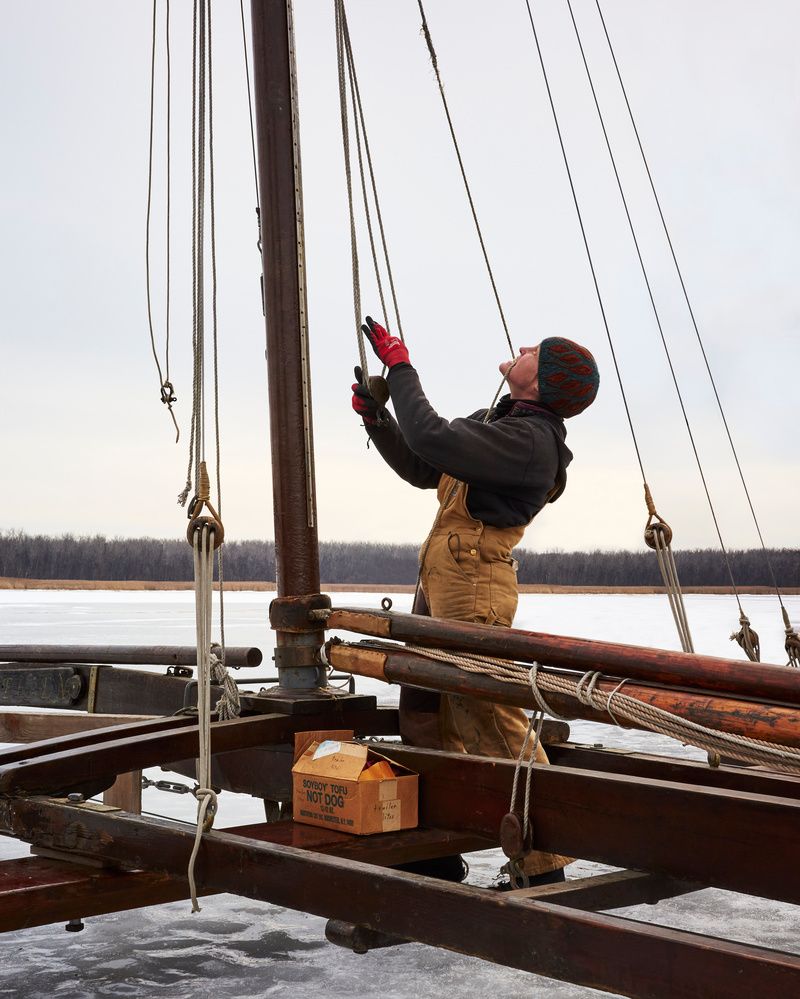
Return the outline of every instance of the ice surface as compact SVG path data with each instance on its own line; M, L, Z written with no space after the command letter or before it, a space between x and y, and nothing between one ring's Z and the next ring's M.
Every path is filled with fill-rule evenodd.
M226 895L205 899L202 913L191 916L187 902L88 919L82 934L66 934L60 924L0 935L0 996L70 999L107 996L147 999L164 994L173 999L241 999L270 996L382 999L458 999L489 994L495 999L516 999L523 994L549 999L580 999L605 995L593 990L552 981L416 944L357 956L325 943L323 919ZM0 644L194 644L193 594L185 591L151 592L0 591ZM519 627L585 637L679 649L666 599L657 595L577 595L525 594L515 622ZM800 936L794 907L709 888L690 896L614 911L618 915L800 953ZM725 596L689 595L686 599L697 652L742 658L728 636L738 628L735 600ZM258 645L266 655L257 675L268 675L272 648L266 615L270 594L238 592L226 596L226 638L229 645ZM702 754L662 737L574 721L573 740L643 751L702 758ZM784 662L780 620L775 597L746 595L742 601L755 629L760 633L764 661ZM222 794L217 829L263 819L261 805L244 795ZM144 810L190 822L196 805L191 797L150 790L144 793ZM497 850L470 856L472 884L490 884L503 858ZM382 703L396 703L397 688L359 679L358 690L377 694ZM381 595L342 593L335 598L340 605L377 606ZM0 837L0 859L27 855L27 846ZM571 878L610 869L580 860L567 869ZM785 598L793 621L800 619L800 597ZM409 610L410 595L392 595L396 610ZM153 769L147 775L156 779L164 773Z

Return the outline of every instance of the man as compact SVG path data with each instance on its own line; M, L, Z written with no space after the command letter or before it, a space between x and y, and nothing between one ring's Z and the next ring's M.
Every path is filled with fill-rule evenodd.
M363 330L379 359L389 368L387 377L396 420L371 397L358 372L352 402L380 455L398 475L416 487L438 489L439 511L420 555L420 583L426 604L432 616L481 623L511 626L517 607L518 591L513 548L520 543L526 527L547 503L555 501L564 491L571 453L566 445L564 419L579 414L595 399L600 378L591 352L566 338L550 337L499 366L510 390L490 413L482 409L466 418L448 421L439 416L427 400L404 343L368 317ZM402 738L411 745L512 759L518 758L529 722L523 710L453 694L430 694L402 687L400 705ZM566 858L531 850L520 866L533 884L562 880ZM536 760L547 763L545 751L538 746ZM464 871L459 857L457 870Z

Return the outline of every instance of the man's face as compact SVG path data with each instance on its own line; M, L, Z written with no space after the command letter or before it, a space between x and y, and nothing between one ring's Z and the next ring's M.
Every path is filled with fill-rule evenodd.
M512 360L503 361L499 366L500 372L505 375L512 397L532 399L537 399L539 391L538 378L540 344L532 347L522 347L518 356Z

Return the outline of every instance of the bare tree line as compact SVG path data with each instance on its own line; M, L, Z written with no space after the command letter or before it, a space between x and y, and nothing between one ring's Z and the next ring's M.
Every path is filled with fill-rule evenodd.
M192 579L192 554L185 541L148 538L107 538L102 536L32 535L18 531L0 532L0 577L43 579L182 581ZM590 586L659 586L661 582L654 554L650 551L534 552L522 549L517 552L520 583ZM328 583L373 584L414 584L417 573L417 547L410 544L321 542L321 578ZM270 541L229 541L225 545L225 574L230 581L271 581L275 579L274 544ZM675 557L683 586L726 586L729 582L722 554L714 548L678 551ZM730 552L737 586L766 586L772 583L763 551L753 549ZM771 549L768 555L780 587L800 587L800 552L796 549Z

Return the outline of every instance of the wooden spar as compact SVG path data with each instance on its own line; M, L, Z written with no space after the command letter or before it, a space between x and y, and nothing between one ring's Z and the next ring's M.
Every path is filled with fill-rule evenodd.
M376 637L527 662L538 662L544 666L584 671L599 670L612 676L643 680L759 699L768 702L800 706L800 671L788 667L731 660L716 657L569 637L392 612L364 610L357 608L336 608L326 619L326 628L346 630Z
M200 892L224 891L352 923L555 978L644 999L669 995L701 995L706 999L727 999L734 995L796 995L800 989L800 957L757 947L641 923L610 915L576 911L556 903L514 898L466 885L453 885L403 872L257 840L225 831L206 834L197 860L197 881ZM0 822L5 829L25 838L35 837L57 850L67 844L85 854L124 864L134 857L145 870L183 878L194 832L178 823L104 814L41 800L0 801Z
M82 664L196 666L197 654L195 647L173 646L111 646L107 645L89 646L47 645L1 645L0 650L0 663L78 663ZM226 647L226 664L233 667L254 667L261 664L263 655L257 647Z
M536 708L536 702L529 688L499 681L489 675L467 672L452 664L418 655L399 646L397 650L375 649L332 643L328 647L327 656L332 666L337 670L420 688L476 697L525 708ZM655 686L627 683L623 689L630 696L694 722L716 729L788 746L800 746L800 710L792 708L683 690L677 691ZM565 695L548 693L545 699L561 717L616 724L616 720L607 713L593 708ZM618 680L601 680L598 688L609 694L618 686ZM636 727L622 720L621 727Z

